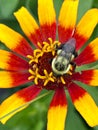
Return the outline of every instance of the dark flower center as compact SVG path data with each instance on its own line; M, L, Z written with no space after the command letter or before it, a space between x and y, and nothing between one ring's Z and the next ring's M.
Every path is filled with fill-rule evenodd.
M49 90L53 89L51 90L53 90L57 88L58 87L63 87L66 83L66 78L68 75L71 76L74 70L74 69L73 65L69 64L67 66L67 61L65 59L60 62L58 62L56 58L58 58L57 55L57 50L56 46L60 46L60 42L56 41L53 42L51 38L49 38L49 43L47 42L43 42L43 44L38 43L39 47L39 49L35 49L32 56L30 55L26 56L30 59L29 64L30 65L29 72L31 75L32 76L28 77L28 80L34 81L34 83L40 86L43 86L41 87ZM58 70L57 71L60 73L55 73L54 68ZM64 73L64 74L62 73L63 71Z

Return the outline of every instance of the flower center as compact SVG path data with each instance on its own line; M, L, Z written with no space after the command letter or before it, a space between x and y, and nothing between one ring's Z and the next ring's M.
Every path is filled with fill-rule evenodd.
M65 53L67 52L64 50L68 48L68 44L66 47L63 43L63 47L62 44L58 41L52 41L51 37L50 39L49 37L48 40L50 42L46 42L40 43L38 42L39 49L35 49L32 56L31 55L27 55L28 58L30 59L29 64L30 65L29 72L32 75L27 79L30 80L34 81L35 84L42 86L42 88L50 89L54 89L59 86L64 86L65 83L66 85L65 77L68 75L72 75L74 68L72 64L70 63L73 61L74 57L73 53L71 53L72 49L71 50L69 53Z

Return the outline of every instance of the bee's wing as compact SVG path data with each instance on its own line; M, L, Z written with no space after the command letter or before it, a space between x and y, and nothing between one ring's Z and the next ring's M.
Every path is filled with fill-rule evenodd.
M62 50L66 52L67 53L73 53L75 50L76 44L76 40L74 38L70 38L72 39L68 39L70 40L66 42L63 47Z

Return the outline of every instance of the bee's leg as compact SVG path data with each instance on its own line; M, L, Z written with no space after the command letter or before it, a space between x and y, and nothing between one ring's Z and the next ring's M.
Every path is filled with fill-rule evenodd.
M72 62L69 63L73 66L76 67L76 63Z
M78 55L78 54L75 50L73 54L74 56L75 59Z
M73 69L73 67L70 63L68 66L69 70L68 70L67 74L72 75Z
M62 49L64 45L65 44L61 44L59 47L56 43L56 50Z
M74 71L76 67L76 63L72 62L70 62L70 63L72 67L72 71Z

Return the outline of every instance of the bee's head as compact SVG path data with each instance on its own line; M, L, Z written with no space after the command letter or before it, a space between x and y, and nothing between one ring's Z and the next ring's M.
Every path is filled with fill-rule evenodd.
M68 67L68 61L65 57L61 56L57 56L59 57L55 57L52 61L52 69L54 73L54 74L58 75L62 75L65 74Z

